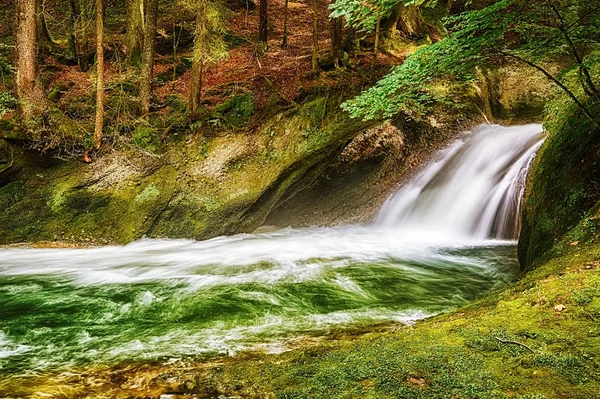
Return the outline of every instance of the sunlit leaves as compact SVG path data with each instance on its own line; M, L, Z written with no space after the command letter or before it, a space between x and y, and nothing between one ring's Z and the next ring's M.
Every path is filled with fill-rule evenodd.
M441 41L421 49L410 56L377 84L342 106L354 117L360 117L364 119L387 118L402 112L416 118L423 117L432 102L445 100L434 91L435 82L440 80L465 82L475 78L475 67L492 66L502 62L507 54L516 54L533 62L539 62L572 55L572 51L559 27L562 23L569 37L580 50L584 61L582 67L588 69L600 62L599 56L592 56L594 49L600 48L600 5L595 8L579 0L565 0L558 2L515 0L502 0L482 9L467 12L446 19L445 23L450 34ZM580 66L567 67L564 72L558 75L559 79L569 71ZM559 11L560 19L549 4L555 5Z

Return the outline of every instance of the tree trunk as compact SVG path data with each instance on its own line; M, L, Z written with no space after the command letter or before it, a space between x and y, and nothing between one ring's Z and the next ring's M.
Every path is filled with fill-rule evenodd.
M420 7L416 6L402 6L401 9L400 19L398 21L397 26L401 32L406 37L415 39L425 37L428 33L428 28L424 21Z
M127 0L126 31L126 54L128 62L133 65L140 65L142 56L144 37L144 28L145 2L144 0Z
M342 16L337 18L333 18L330 20L331 32L331 52L334 65L336 69L340 67L340 60L342 56L343 52L343 38L342 36L343 20Z
M401 17L403 9L405 7L403 2L399 2L396 6L393 7L391 12L389 16L381 19L380 26L380 32L381 36L385 37L389 37L393 31L395 31Z
M82 72L87 72L90 68L91 61L89 56L91 52L89 48L88 27L92 24L93 14L93 2L91 6L87 0L70 0L71 16L71 36L69 40L70 52L77 60L79 68Z
M259 41L267 44L268 36L268 0L260 0L259 13Z
M142 59L140 78L140 92L142 115L148 115L150 111L151 96L152 92L151 89L153 77L156 31L157 27L158 0L145 0L144 19L144 37Z
M56 44L53 39L48 28L46 19L45 14L45 0L37 0L37 27L38 43L39 47L43 49L46 53L50 54L52 50Z
M74 0L69 0L70 12L70 32L68 42L69 51L71 55L74 59L79 59L79 53L77 47L77 38L76 34L77 18L77 8Z
M97 93L96 100L96 114L94 139L96 149L99 149L101 145L103 131L104 109L104 55L103 40L104 20L103 22L104 13L103 0L96 0L96 42L97 70L96 89Z
M375 40L374 44L373 55L372 64L373 66L377 64L378 55L379 47L380 31L381 19L378 15L377 19L375 35Z
M352 53L358 51L360 51L361 47L360 46L360 41L357 36L355 28L351 27L350 27L347 35L343 45L344 50L348 53Z
M284 17L283 30L282 49L286 49L288 45L288 7L289 0L285 0L284 7Z
M206 34L206 0L202 0L199 8L197 12L195 37L194 44L194 54L191 75L189 106L189 115L191 120L194 121L200 119L200 115L203 80L204 58L204 50Z
M319 6L319 0L313 0L313 19L312 42L312 72L316 74L319 72L318 59L318 28Z
M38 122L43 122L47 112L47 100L41 83L39 77L37 54L37 33L36 0L15 0L16 9L15 16L16 21L15 36L15 64L16 68L15 81L15 90L18 101L18 111L25 128L29 130Z

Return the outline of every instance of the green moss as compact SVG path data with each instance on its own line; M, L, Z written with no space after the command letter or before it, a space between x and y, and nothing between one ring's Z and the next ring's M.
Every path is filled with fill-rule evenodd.
M235 127L240 127L248 122L249 118L254 114L254 99L251 94L247 94L237 95L216 106L213 111L214 118L222 120Z
M447 315L443 315L394 331L343 338L337 341L312 344L282 355L254 355L202 365L183 371L173 368L168 371L171 380L201 379L205 384L181 389L181 393L207 393L202 386L208 387L215 396L298 398L349 398L353 397L386 398L593 398L600 392L600 341L596 338L600 332L595 320L589 316L589 308L600 301L599 269L582 270L580 265L594 260L600 258L600 246L582 248L580 253L552 260L501 292L494 293L484 300ZM566 308L560 312L553 308L559 303ZM534 353L521 345L505 341L514 341L528 346ZM160 387L159 381L164 374L159 374L154 381Z
M574 241L596 238L596 222L589 219L584 220L585 215L600 201L600 183L596 180L600 173L600 132L581 112L576 106L559 98L558 103L552 103L549 107L551 118L547 121L548 137L538 154L530 172L529 185L526 196L522 230L519 245L519 256L524 268L530 268L536 260L553 249L557 250L556 244L567 232L574 228L570 238ZM600 104L591 102L586 105L594 111L596 115L600 115Z
M145 187L143 191L138 194L135 198L135 202L141 204L154 201L155 200L159 197L160 193L160 192L156 187L154 184L149 184L149 185Z
M148 125L143 124L135 127L132 137L132 143L136 146L142 149L147 150L151 152L156 153L160 152L161 148L161 141L159 136L158 129Z

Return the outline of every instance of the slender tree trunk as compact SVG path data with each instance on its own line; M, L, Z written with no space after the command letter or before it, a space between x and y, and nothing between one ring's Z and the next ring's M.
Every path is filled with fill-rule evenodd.
M288 45L288 6L289 0L285 0L284 7L284 16L283 31L282 48L286 49Z
M343 52L343 39L342 34L343 22L343 18L339 17L337 18L333 18L330 20L331 28L331 52L334 65L336 69L340 67L340 60L342 56Z
M86 72L91 68L89 55L90 55L88 32L88 26L91 24L94 17L93 12L94 5L87 0L70 0L71 16L71 21L72 29L69 41L70 51L77 60L79 68L82 72Z
M38 44L45 52L50 53L53 48L56 44L51 35L49 29L47 25L45 9L45 0L37 0L37 26Z
M16 68L15 79L15 90L18 101L18 110L22 121L26 129L30 129L38 122L42 122L46 116L47 108L47 100L41 83L39 77L37 54L37 35L36 0L15 0L15 18L16 22L15 33L15 64Z
M260 0L259 11L259 41L267 44L268 38L268 0Z
M377 65L379 47L381 19L379 15L378 14L377 20L375 34L375 38L373 54L372 65Z
M206 32L206 0L202 0L199 8L197 12L195 37L194 44L194 54L191 75L190 89L189 106L189 115L191 120L194 121L198 120L200 116L203 80L204 58L204 51Z
M99 149L101 145L103 131L104 109L104 48L103 43L104 39L103 35L104 27L104 13L103 0L96 0L96 44L97 70L96 89L97 93L96 100L96 114L94 139L96 149Z
M316 74L319 72L318 59L318 29L319 7L319 0L313 0L313 19L312 42L312 72Z
M144 15L146 14L145 7L145 0L127 0L126 31L126 53L127 59L130 64L138 66L141 62L144 39Z
M148 115L150 111L151 96L152 92L151 89L153 78L154 57L155 51L155 44L157 24L158 0L146 0L144 20L144 35L142 59L140 78L140 92L142 115Z
M71 55L74 59L79 59L77 47L77 38L76 34L77 18L77 10L75 0L69 0L70 12L70 32L68 42L69 51Z

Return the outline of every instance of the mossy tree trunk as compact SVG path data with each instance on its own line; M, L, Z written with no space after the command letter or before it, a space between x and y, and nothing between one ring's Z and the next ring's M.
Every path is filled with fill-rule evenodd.
M127 0L126 21L126 54L128 62L133 65L140 65L144 40L144 18L145 0Z
M194 54L191 75L190 89L189 106L189 115L191 120L195 121L200 118L203 78L205 42L207 33L206 18L206 0L201 0L198 8L197 13L194 43Z
M158 0L145 0L144 15L144 34L142 58L140 78L140 93L142 114L147 115L150 111L151 96L152 92L151 89L153 78L154 59L157 23L158 4Z
M103 33L104 29L104 7L103 0L96 0L96 43L97 69L96 90L97 94L96 101L96 113L94 139L96 148L99 149L101 145L103 131L104 109L104 45L104 37Z
M395 27L406 37L416 39L426 37L429 32L426 23L424 22L421 8L417 6L405 6L400 2L399 9L400 14Z
M44 121L47 113L47 98L39 78L37 46L37 4L36 0L15 0L16 11L15 16L16 21L15 32L15 64L16 68L15 79L15 90L18 102L18 110L25 129L30 130L39 123Z

